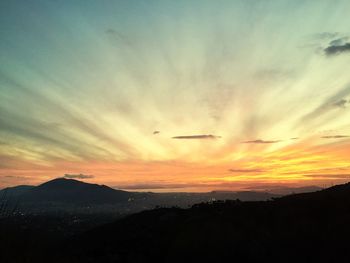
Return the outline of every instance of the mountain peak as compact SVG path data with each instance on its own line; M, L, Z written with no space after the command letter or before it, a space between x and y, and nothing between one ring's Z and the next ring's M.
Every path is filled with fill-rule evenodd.
M69 179L60 177L62 178L57 178L44 183L36 187L30 192L26 198L31 201L41 202L86 203L113 203L121 201L129 197L130 193L123 191L113 189L104 185L92 184L73 179Z
M78 180L72 179L68 179L63 177L59 177L41 184L37 187L43 187L60 186L64 187L68 186L85 185L91 185L91 184L83 182Z

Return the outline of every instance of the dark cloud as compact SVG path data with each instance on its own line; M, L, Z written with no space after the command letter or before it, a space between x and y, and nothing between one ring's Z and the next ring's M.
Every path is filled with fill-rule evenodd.
M245 141L241 143L257 144L268 144L281 142L281 140L266 140L256 139L258 140Z
M290 138L290 140L298 140L300 138L298 137L292 137L294 138Z
M66 174L65 173L64 178L73 179L90 179L95 177L93 175L77 174Z
M265 171L261 169L260 169L229 169L230 172L237 173L260 173Z
M330 56L346 52L350 52L350 43L344 43L346 44L338 45L329 45L326 49L325 47L324 51L327 56Z
M208 134L210 135L194 135L178 136L172 137L172 139L217 139L222 137L220 136L219 136Z
M331 135L329 136L323 136L320 138L329 139L334 139L345 138L349 138L350 136L346 135Z
M161 131L157 131L157 130L153 132L154 135L157 134L161 133L159 132Z

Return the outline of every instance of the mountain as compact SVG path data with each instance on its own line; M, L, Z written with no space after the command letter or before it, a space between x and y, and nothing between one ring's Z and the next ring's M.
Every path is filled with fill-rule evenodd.
M22 200L22 196L29 191L34 188L34 186L24 185L19 185L21 186L10 187L0 190L0 218L10 215L17 211L18 207L18 205L21 201Z
M5 188L1 190L0 191L0 199L9 198L9 197L12 198L18 197L22 195L35 187L36 186L24 185L20 185L18 186Z
M73 204L110 204L122 202L126 202L132 194L128 192L113 189L104 185L90 184L73 179L57 178L33 188L31 190L24 193L23 198L27 202L49 202Z
M87 232L75 238L65 247L72 253L67 257L74 262L213 262L316 262L349 262L348 247L348 241L350 234L350 183L311 193L295 194L268 201L251 202L231 201L225 201L197 204L188 209L174 208L162 208L146 211L129 216Z

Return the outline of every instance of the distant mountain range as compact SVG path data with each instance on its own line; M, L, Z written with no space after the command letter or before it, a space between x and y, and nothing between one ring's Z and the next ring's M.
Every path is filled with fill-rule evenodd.
M104 185L91 184L72 179L58 178L36 186L18 186L4 189L0 191L0 203L9 210L24 213L47 213L68 212L75 211L81 213L110 212L116 212L124 214L136 212L147 209L151 209L157 206L166 207L170 207L175 206L185 208L197 203L206 202L211 202L219 200L234 200L238 199L242 201L260 201L267 200L281 196L281 193L285 193L319 190L319 188L300 188L276 189L277 194L271 192L253 191L229 192L231 191L214 191L206 193L162 193L140 192L131 192L114 189Z

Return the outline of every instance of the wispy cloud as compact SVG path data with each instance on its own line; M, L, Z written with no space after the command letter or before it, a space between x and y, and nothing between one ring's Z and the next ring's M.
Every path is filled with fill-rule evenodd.
M266 140L256 139L258 140L255 140L245 141L241 143L254 144L269 144L281 142L281 140Z
M260 173L265 171L262 169L229 169L230 172L237 173Z
M222 137L220 136L219 136L208 134L210 135L191 135L179 136L175 136L171 138L173 139L217 139Z
M336 139L345 138L349 138L350 136L348 135L330 135L328 136L323 136L320 138L329 139Z
M339 34L338 32L322 32L320 33L319 33L312 35L312 38L319 40L327 40L332 39L340 35Z
M73 179L90 179L95 177L93 175L77 174L66 174L65 173L64 178Z
M344 97L348 96L350 93L350 85L348 84L343 88L338 91L332 96L328 98L316 108L311 111L303 116L300 120L301 124L305 125L306 122L312 122L314 121L321 116L331 111L336 109L340 110L345 108L348 102Z
M129 184L116 186L114 187L119 189L134 190L140 190L155 189L153 190L160 189L179 189L189 187L189 186L192 187L194 186L191 184L183 184L155 183L142 183L138 184ZM198 186L197 183L196 186Z
M340 37L342 38L338 38L333 40L329 43L331 47L332 46L338 46L342 45L346 43L347 40L348 42L349 37Z
M345 108L347 103L348 103L348 101L344 99L341 99L341 100L334 102L332 105L336 107Z
M19 176L7 175L6 176L5 174L4 178L9 178L22 179L26 177Z
M350 178L350 173L345 173L343 174L305 174L302 176L313 178L324 178L339 179L343 179Z

